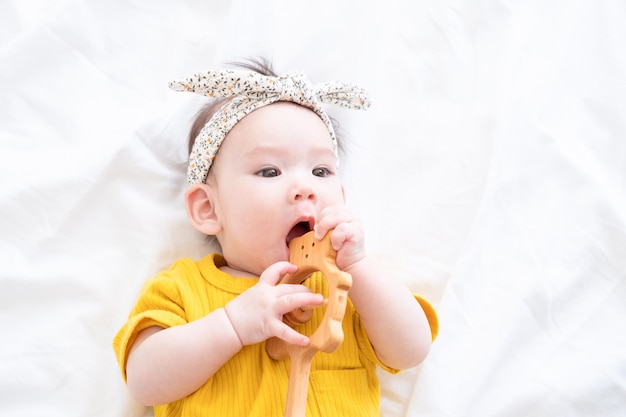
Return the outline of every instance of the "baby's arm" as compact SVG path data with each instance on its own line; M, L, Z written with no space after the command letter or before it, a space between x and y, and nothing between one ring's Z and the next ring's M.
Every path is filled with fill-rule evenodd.
M324 210L316 227L316 238L322 238L328 230L333 229L331 240L337 253L337 264L339 268L351 274L353 278L349 296L360 315L366 331L379 359L389 367L397 369L403 369L415 366L423 361L428 353L432 342L430 327L423 309L405 285L395 278L389 269L383 269L366 256L364 246L364 238L362 226L345 207L336 207Z
M186 324L165 329L154 326L140 332L130 351L126 367L127 382L130 393L139 402L145 405L159 405L175 401L194 392L202 385L245 345L257 343L275 335L291 344L305 345L309 343L308 338L295 331L282 322L282 316L289 311L308 305L322 304L322 295L313 293L302 285L275 285L285 273L295 273L296 267L286 262L279 262L269 267L261 276L258 283L222 308L216 310L201 319Z
M146 329L140 332L130 351L126 367L127 383L131 395L142 404L152 406L173 402L195 391L229 359L240 350L242 346L223 308L221 308L200 319L181 326L176 326L165 329L155 326Z
M367 258L346 269L353 277L353 284L349 294L361 318L368 335L379 359L389 367L397 369L403 369L415 366L422 362L428 354L431 344L431 333L429 324L423 309L408 289L395 278L389 269L384 270L371 262Z

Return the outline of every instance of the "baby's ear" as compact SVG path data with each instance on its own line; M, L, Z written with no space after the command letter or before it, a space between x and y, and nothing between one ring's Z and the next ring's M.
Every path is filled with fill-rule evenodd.
M217 235L221 228L216 212L213 200L213 190L211 186L207 184L193 184L185 191L185 200L188 217L193 226L199 231L207 235Z

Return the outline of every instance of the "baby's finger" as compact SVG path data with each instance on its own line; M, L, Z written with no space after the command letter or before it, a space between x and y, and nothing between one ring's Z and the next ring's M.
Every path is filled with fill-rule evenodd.
M303 346L307 346L310 342L308 337L296 331L287 325L281 322L275 322L277 323L276 327L273 332L274 336L279 338L290 344L294 345Z
M286 314L291 311L307 306L318 306L323 304L324 298L322 294L307 291L305 292L298 292L284 295L277 300L276 309L282 315Z
M311 293L311 289L301 284L279 284L275 287L276 289L274 293L276 297L280 297L298 293Z
M354 218L351 212L344 207L340 206L341 207L332 207L323 210L314 228L315 232L315 237L320 240L324 238L328 231L334 228L341 223L348 223L354 221Z
M281 261L271 265L263 272L259 278L259 282L267 284L272 286L276 285L285 274L289 273L293 273L297 271L297 266L290 263L286 261Z
M350 223L341 223L333 230L331 238L331 242L333 249L339 251L342 246L347 242L350 242L356 244L363 241L363 231L359 223L355 222Z
M333 231L331 237L331 244L334 250L339 251L339 250L343 245L347 238L345 230L345 228L341 227L336 227ZM343 226L343 223L342 225L339 226Z

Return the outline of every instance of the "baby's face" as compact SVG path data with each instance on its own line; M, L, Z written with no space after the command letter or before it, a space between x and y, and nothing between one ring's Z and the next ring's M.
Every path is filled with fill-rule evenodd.
M344 203L343 189L338 176L335 154L333 150L330 134L324 122L310 109L288 102L278 102L256 110L244 118L230 131L222 145L214 163L208 183L215 191L215 208L222 229L217 236L228 264L231 268L259 275L270 265L281 260L288 260L289 254L287 243L290 239L313 228L323 208Z

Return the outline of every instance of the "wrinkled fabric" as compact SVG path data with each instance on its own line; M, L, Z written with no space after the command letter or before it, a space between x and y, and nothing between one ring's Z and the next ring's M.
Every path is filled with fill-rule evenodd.
M626 406L626 261L626 82L626 11L623 0L565 1L391 0L387 2L197 1L6 0L0 3L0 329L0 416L143 417L152 413L132 400L120 376L110 344L145 281L180 257L201 258L215 249L188 224L183 203L189 123L207 98L196 94L178 94L167 88L170 79L244 57L271 56L278 72L301 69L313 80L348 80L366 89L373 101L366 113L328 105L327 113L338 120L346 143L340 171L346 192L346 203L364 223L367 251L410 287L430 300L439 314L439 335L423 365L395 374L379 373L383 417L623 417Z

